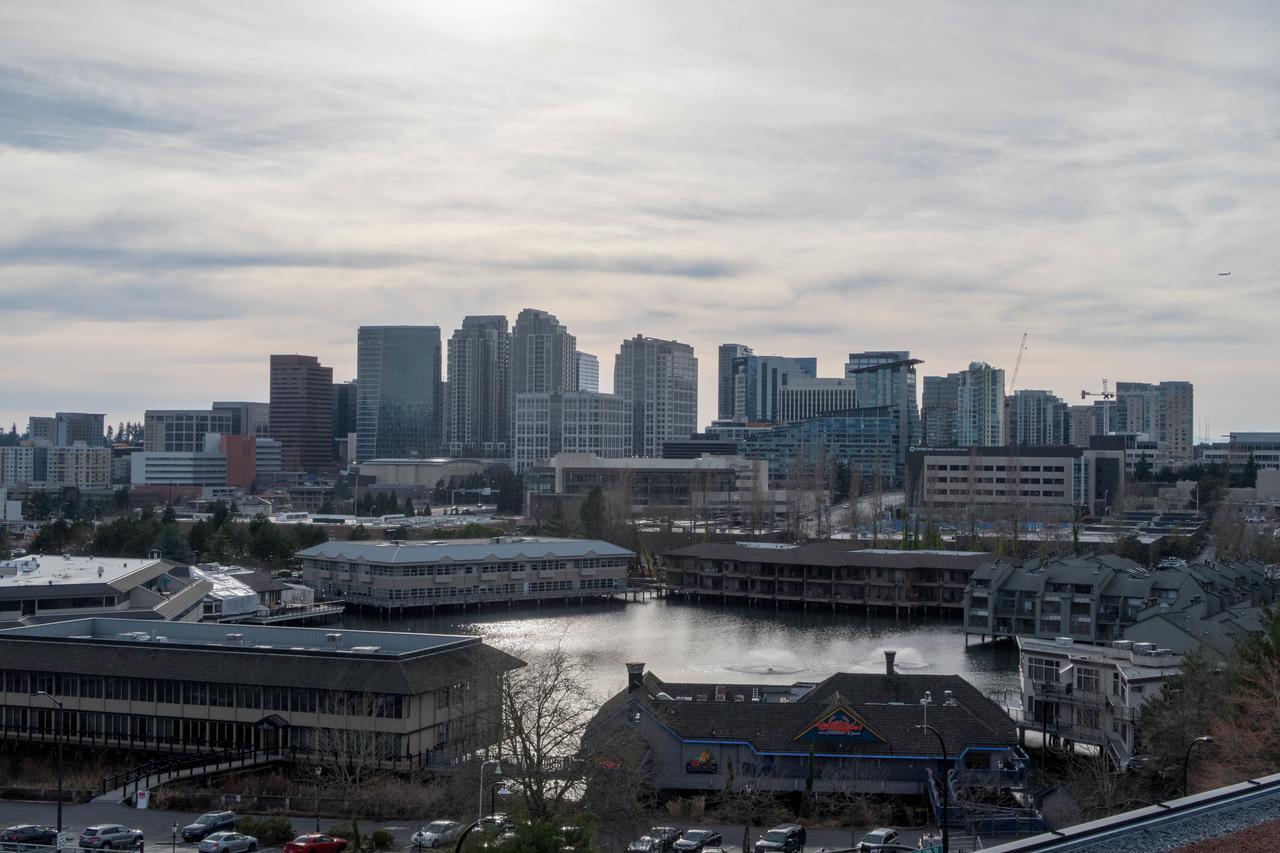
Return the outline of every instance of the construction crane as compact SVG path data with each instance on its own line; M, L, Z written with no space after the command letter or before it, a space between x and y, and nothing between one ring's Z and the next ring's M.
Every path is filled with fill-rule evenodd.
M1014 369L1010 377L1006 391L1006 396L1012 395L1016 385L1016 381L1019 371L1021 362L1026 349L1028 333L1024 332L1022 336Z
M1111 399L1115 397L1115 393L1109 390L1108 385L1108 380L1104 378L1102 381L1102 391L1098 392L1091 392L1084 390L1081 391L1081 400L1086 399L1089 397L1100 397L1104 399Z

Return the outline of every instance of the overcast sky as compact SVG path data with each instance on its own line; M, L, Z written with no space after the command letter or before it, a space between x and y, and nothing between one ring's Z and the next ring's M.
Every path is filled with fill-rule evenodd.
M1031 333L1017 386L1052 389L1070 400L1108 380L1188 379L1196 383L1196 432L1280 428L1280 3L1106 3L599 2L108 2L0 4L0 421L60 410L106 411L111 423L157 407L207 406L212 399L266 399L269 352L314 353L342 379L354 377L356 326L389 323L439 324L446 338L465 314L516 313L526 305L553 311L600 361L605 391L621 339L638 333L692 342L700 360L702 421L715 417L715 345L736 340L765 353L818 356L821 375L839 375L849 350L910 348L925 375L957 370L978 359L1012 370L1022 332Z

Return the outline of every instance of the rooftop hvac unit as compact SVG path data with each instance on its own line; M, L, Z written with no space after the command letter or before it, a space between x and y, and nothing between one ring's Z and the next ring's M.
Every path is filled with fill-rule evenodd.
M243 640L243 634L239 633L227 633L225 636L227 642L233 645L241 645Z
M342 633L330 633L326 635L326 640L330 646L335 648L339 647L342 636Z
M371 654L380 651L380 646L354 646L349 650L354 653L360 653Z

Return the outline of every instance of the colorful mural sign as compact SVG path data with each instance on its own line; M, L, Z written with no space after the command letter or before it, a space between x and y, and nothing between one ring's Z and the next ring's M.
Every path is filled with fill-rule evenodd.
M687 762L686 767L686 773L709 774L714 774L718 772L718 764L713 755L709 749L703 749L699 755Z
M841 742L872 741L881 741L881 738L853 713L843 708L838 708L816 722L798 736L797 740L837 741Z

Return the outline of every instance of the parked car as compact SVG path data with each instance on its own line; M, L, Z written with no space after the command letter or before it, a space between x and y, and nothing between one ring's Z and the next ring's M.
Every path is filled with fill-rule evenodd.
M674 849L683 853L701 853L705 847L718 847L722 845L722 838L720 834L711 830L697 829L690 829L682 833L679 839L674 842Z
M198 850L202 853L252 853L258 849L258 843L255 837L235 832L222 831L213 833L199 843Z
M47 826L26 824L11 826L0 832L0 842L19 843L24 844L54 846L57 841L57 831L53 828Z
M233 831L237 825L238 817L234 812L227 811L205 813L192 823L182 828L180 832L181 838L187 842L199 841L215 832L224 831Z
M283 848L284 853L341 853L348 845L347 840L336 836L314 833L300 835L292 841L286 843Z
M628 846L627 853L661 853L662 848L659 842L650 836L646 835L632 841Z
M680 830L674 827L668 826L658 826L650 828L647 835L659 843L659 851L672 848L674 843L680 836Z
M489 832L500 833L514 829L516 825L514 820L504 813L498 813L482 818L480 828Z
M429 823L411 836L411 843L415 846L435 848L439 845L455 841L461 832L462 826L457 822L445 820L438 820Z
M800 853L804 849L806 833L803 827L793 824L783 824L766 831L757 841L755 845L755 853Z
M880 850L884 845L899 844L899 835L896 830L889 828L878 828L865 834L856 849L862 851L871 851Z
M110 850L126 850L134 848L144 841L144 833L138 829L133 829L117 824L101 824L88 827L82 832L79 838L79 846L83 848Z

